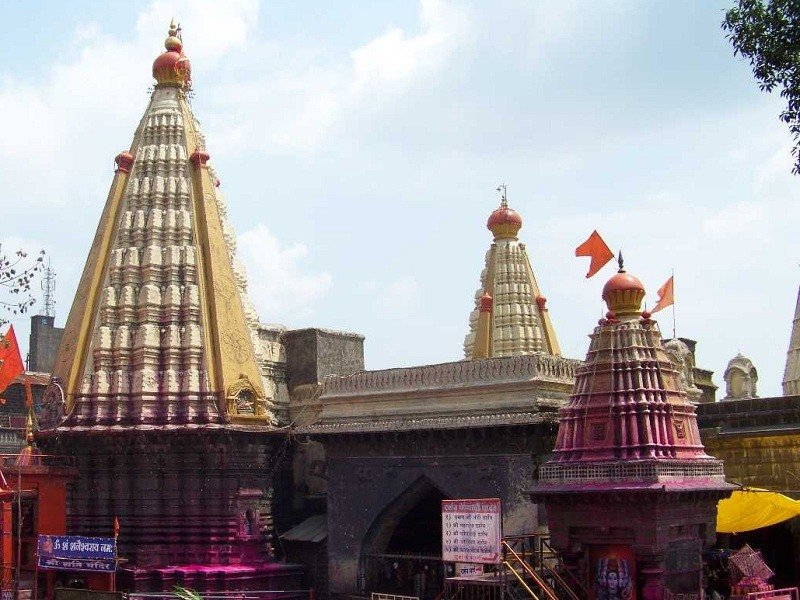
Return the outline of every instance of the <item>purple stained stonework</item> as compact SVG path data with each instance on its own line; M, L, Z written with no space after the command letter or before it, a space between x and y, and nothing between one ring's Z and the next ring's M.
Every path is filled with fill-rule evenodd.
M723 464L706 453L701 442L693 404L682 387L680 373L663 348L657 323L640 310L645 291L640 281L621 270L604 287L604 298L610 311L594 330L584 364L576 370L576 379L570 401L560 411L560 424L552 459L540 467L539 480L532 495L535 501L544 503L553 546L566 555L577 575L595 592L595 598L662 598L667 594L700 594L702 548L715 540L716 502L730 494L732 487L724 481ZM602 555L601 548L629 548L627 557ZM642 577L632 576L634 563Z

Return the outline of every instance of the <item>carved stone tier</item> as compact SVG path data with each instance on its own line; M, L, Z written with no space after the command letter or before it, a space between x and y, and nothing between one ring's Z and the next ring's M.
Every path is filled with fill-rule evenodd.
M582 462L619 460L708 458L703 449L695 416L695 408L681 388L678 371L664 351L656 322L645 318L598 326L593 333L586 361L577 371L575 385L570 402L561 412L562 423L554 452L555 462L573 461Z
M318 386L302 386L293 393L293 413L300 417L301 432L314 433L408 429L475 427L543 422L543 414L553 413L564 403L579 361L541 354L527 355L377 371L360 372L348 377L328 377Z

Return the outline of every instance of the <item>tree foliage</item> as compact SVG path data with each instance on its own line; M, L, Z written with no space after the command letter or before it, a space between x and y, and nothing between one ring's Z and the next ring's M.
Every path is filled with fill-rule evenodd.
M755 77L762 91L770 92L779 88L781 95L787 102L786 109L780 114L780 119L788 124L794 140L792 153L795 161L792 172L800 175L800 0L737 0L735 7L727 11L722 25L734 47L734 53L749 59Z
M31 287L36 275L43 270L45 253L42 249L35 258L29 258L27 253L21 250L7 253L0 244L0 309L6 313L17 315L23 314L36 303L31 293ZM7 322L0 313L0 325Z

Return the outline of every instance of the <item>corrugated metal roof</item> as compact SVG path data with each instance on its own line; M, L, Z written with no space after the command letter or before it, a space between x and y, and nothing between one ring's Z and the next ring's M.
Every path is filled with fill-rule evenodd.
M313 515L280 536L284 541L290 541L311 542L315 543L323 541L327 538L327 515L323 514Z

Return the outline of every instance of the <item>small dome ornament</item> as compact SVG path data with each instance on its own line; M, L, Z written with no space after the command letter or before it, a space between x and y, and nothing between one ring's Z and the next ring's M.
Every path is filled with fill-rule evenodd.
M190 87L191 79L191 67L190 62L183 52L183 48L180 25L176 25L172 19L165 43L166 51L157 57L153 64L152 73L158 84L186 88Z
M134 161L134 158L132 154L126 151L124 151L115 156L116 172L130 173L130 171Z
M617 274L610 278L603 288L602 297L606 303L609 310L622 320L635 317L641 314L641 305L645 295L645 288L639 279L629 274L624 270L622 254L620 251L618 259L619 269Z
M515 239L522 226L522 218L517 212L508 207L507 198L507 189L505 184L501 184L496 190L501 193L501 202L500 206L492 212L487 222L487 227L493 234L495 239Z
M493 296L486 292L480 297L480 312L491 312L493 309Z

